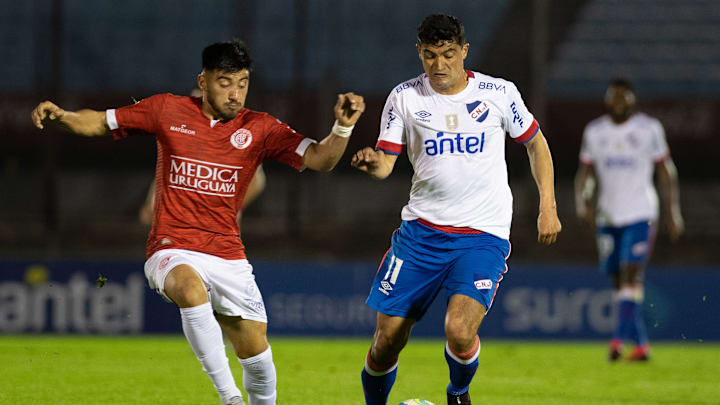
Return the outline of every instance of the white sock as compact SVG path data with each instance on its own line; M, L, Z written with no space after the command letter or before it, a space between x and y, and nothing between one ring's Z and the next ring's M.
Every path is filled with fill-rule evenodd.
M243 374L243 385L247 392L250 405L274 405L277 397L276 388L276 372L272 357L272 352L269 346L267 350L255 356L245 359L239 359L244 371Z
M211 380L223 403L233 397L242 395L233 378L226 353L221 329L213 315L211 304L209 302L198 306L180 309L183 331L196 356L201 363L204 370Z

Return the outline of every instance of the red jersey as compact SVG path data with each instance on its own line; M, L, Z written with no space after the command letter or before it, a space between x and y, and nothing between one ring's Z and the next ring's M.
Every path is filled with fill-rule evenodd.
M244 109L233 119L226 121L209 120L202 112L202 99L162 94L152 96L133 105L106 111L108 125L116 139L135 133L150 133L156 135L158 149L156 175L155 203L152 228L148 237L146 253L147 258L160 249L171 248L187 249L213 255L230 260L246 258L236 218L249 184L257 168L264 160L274 159L301 171L304 151L314 141L299 134L288 126L268 114Z

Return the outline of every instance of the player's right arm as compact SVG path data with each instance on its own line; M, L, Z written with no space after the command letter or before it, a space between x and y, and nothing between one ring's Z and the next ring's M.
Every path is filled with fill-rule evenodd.
M679 188L677 170L673 161L669 156L661 161L656 162L656 169L660 187L665 213L667 220L668 231L672 241L676 241L683 235L685 226L680 207Z
M576 216L583 223L593 226L595 225L595 208L594 204L597 180L594 165L595 158L593 154L593 149L589 133L590 123L585 129L582 138L581 149L579 155L579 166L575 177L574 184Z
M368 174L373 178L377 180L381 180L387 178L391 173L405 142L404 134L405 128L402 115L400 111L397 92L393 91L387 99L381 116L380 129L380 134L375 148L367 147L356 152L353 156L351 163L352 166Z
M581 162L575 177L574 190L575 188L575 199L576 215L580 221L593 226L595 219L595 209L593 205L596 181L596 177L594 167L592 164Z
M373 178L377 180L381 180L387 178L391 173L397 159L397 155L388 154L381 150L375 150L369 147L366 147L356 152L352 159L351 164L354 167L368 174Z
M658 120L654 120L653 127L653 134L654 138L651 145L652 155L654 162L660 190L660 195L662 200L669 233L672 241L677 241L684 232L684 221L681 213L680 204L679 189L677 169L670 155L669 147L668 147L663 126Z
M64 110L53 103L49 101L44 101L37 106L31 113L32 120L36 127L40 129L44 128L44 123L49 122L57 125L75 134L88 137L110 135L110 130L107 123L105 112L84 109L73 112Z

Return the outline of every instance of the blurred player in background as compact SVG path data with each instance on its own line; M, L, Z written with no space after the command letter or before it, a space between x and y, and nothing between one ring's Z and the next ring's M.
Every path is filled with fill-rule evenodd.
M684 224L680 209L677 173L666 142L663 126L658 120L643 113L635 112L636 97L630 83L624 79L616 79L609 84L604 100L608 113L592 121L586 126L583 136L579 168L575 182L576 212L579 219L596 228L598 252L602 270L611 277L618 304L618 324L610 342L609 359L613 361L621 358L623 341L632 339L636 347L629 356L629 360L648 360L650 354L646 329L642 312L644 268L649 258L655 238L658 215L658 198L653 183L653 171L657 171L665 208L669 234L674 242L684 232ZM596 179L598 183L597 211L594 203Z
M465 39L464 25L456 18L446 15L430 15L419 26L416 47L425 73L397 86L388 97L381 118L379 139L375 148L364 148L353 156L352 165L378 180L389 176L404 145L414 170L409 202L403 209L401 226L393 235L390 249L382 260L367 300L368 305L378 311L376 331L361 374L366 404L385 404L397 373L399 353L405 345L415 322L421 319L441 288L446 289L448 300L445 321L446 344L445 351L450 377L447 393L448 404L470 404L469 385L478 367L480 343L477 331L493 300L507 267L506 260L510 253L509 237L512 212L512 195L508 184L505 157L505 134L526 147L539 193L538 242L549 244L554 243L562 227L556 213L553 164L548 145L533 116L527 109L515 85L511 82L463 69L469 46Z
M203 99L163 94L152 96L133 105L105 111L81 110L74 112L66 111L48 101L39 104L32 112L32 119L38 128L43 128L43 121L53 122L81 136L112 135L119 138L136 133L156 134L158 147L157 174L157 208L148 240L145 273L152 289L179 306L184 333L224 404L243 404L242 396L232 376L225 350L221 330L227 334L243 367L243 381L251 405L276 403L276 373L266 335L267 319L264 304L245 254L236 217L253 175L263 161L273 159L300 170L305 167L322 171L332 170L344 152L353 127L365 108L362 97L352 93L340 94L334 107L336 120L330 134L319 143L303 136L270 115L244 108L250 79L251 61L247 48L239 41L210 44L202 53L202 71L197 80Z

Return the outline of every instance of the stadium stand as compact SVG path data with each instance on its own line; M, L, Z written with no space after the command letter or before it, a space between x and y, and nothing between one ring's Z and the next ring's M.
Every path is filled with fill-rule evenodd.
M625 76L633 79L640 93L646 96L671 95L716 95L720 93L720 2L711 0L689 0L681 1L659 0L593 0L585 5L570 28L566 40L557 47L551 69L550 92L556 96L585 96L600 93L611 76Z

